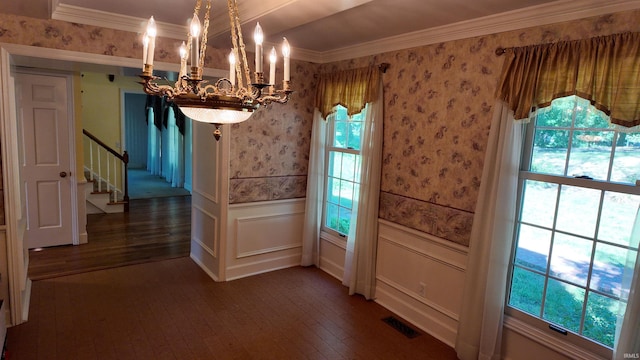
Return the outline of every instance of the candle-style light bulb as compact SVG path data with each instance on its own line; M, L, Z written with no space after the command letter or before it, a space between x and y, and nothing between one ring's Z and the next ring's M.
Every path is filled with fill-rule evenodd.
M143 44L143 72L144 70L144 65L147 64L148 52L149 41L149 37L147 33L145 33L142 40Z
M185 42L183 41L180 47L179 52L181 60L180 75L180 77L186 75L186 66L188 55L187 48Z
M197 14L194 14L190 26L190 33L192 38L191 61L191 67L198 67L199 57L199 38L201 26L199 19Z
M269 84L273 86L275 83L275 77L277 57L277 53L275 47L272 47L269 58L270 62L270 63Z
M157 33L157 29L155 21L153 16L148 20L146 35L147 33L148 41L147 54L145 58L148 65L153 65L153 61L155 49L155 40Z
M254 32L255 50L255 71L259 73L263 72L262 65L262 60L263 56L262 51L262 44L264 39L264 35L261 27L258 21Z
M289 43L286 38L283 38L282 50L282 54L284 59L284 81L286 82L290 81L290 59L291 49Z
M229 62L229 79L232 85L235 86L236 75L235 66L236 61L234 51L232 50L229 54L228 58Z

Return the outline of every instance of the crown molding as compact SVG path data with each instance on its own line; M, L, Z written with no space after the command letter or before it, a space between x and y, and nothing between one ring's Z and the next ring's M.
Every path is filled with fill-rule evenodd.
M147 19L117 14L81 7L59 3L52 11L51 18L57 20L65 21L75 23L125 31L141 34L146 27ZM180 40L185 38L187 33L187 27L161 22L156 22L158 30L158 36L163 37Z
M537 26L569 21L612 13L640 9L640 0L561 0L554 2L520 9L438 27L431 28L382 39L320 53L321 57L314 62L325 63L364 57L377 54L467 38L492 34Z
M554 2L511 11L443 26L431 28L324 52L313 51L295 47L291 57L299 60L317 63L327 63L374 55L386 52L418 47L432 44L486 35L573 20L617 12L640 9L640 0L561 0ZM52 19L139 33L146 27L146 19L116 14L58 3L53 2ZM185 37L186 27L166 23L158 22L158 36L181 40Z

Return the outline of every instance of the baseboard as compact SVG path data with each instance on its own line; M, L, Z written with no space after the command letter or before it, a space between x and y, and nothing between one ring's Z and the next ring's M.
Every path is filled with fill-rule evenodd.
M227 267L226 272L226 280L230 281L259 274L291 267L300 266L301 257L301 253L297 253L295 254L271 258L259 261L255 261Z
M450 346L454 348L457 335L457 319L453 319L450 314L443 313L441 310L430 306L394 288L378 282L376 286L376 295L375 302L393 312L411 323L423 331Z
M218 277L212 272L196 257L195 257L193 253L191 253L190 256L191 260L195 262L205 273L215 281L217 282L220 281Z

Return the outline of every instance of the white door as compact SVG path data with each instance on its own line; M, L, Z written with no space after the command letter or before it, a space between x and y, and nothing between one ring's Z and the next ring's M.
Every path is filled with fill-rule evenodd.
M68 77L17 73L16 77L18 110L18 119L21 130L23 179L26 195L27 217L27 228L26 239L28 248L48 247L73 243L72 210L72 180L76 176L71 176L72 164L70 156L70 115L68 109L68 92L70 87Z

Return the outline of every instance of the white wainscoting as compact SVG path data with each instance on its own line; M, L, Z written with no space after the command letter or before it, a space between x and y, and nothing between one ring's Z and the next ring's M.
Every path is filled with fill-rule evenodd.
M203 209L203 207L197 204L193 204L191 213L192 219L192 224L198 224L198 227L193 227L191 237L191 258L211 277L216 281L220 281L218 267L218 251L219 247L217 242L219 230L218 228L219 220L217 216Z
M457 333L458 316L462 301L467 253L467 248L458 244L384 220L379 220L376 285L376 301L383 306L450 346L454 346Z
M302 231L304 221L305 199L286 199L288 200L271 201L237 204L230 205L227 220L228 231L226 259L226 280L231 280L288 267L299 266L301 261Z
M228 165L229 141L228 137L223 137L217 142L211 134L211 128L209 124L193 121L192 165L193 170L192 185L191 251L190 256L206 273L216 281L226 281L224 261L226 230L226 218L228 202ZM229 131L224 126L222 132Z
M343 280L346 255L346 238L337 237L327 233L322 232L320 237L319 252L319 268L341 281Z

